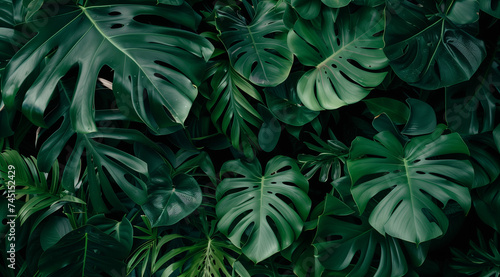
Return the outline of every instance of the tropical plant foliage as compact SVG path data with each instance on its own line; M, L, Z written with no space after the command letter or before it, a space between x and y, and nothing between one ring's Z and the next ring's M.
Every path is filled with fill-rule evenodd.
M500 276L500 111L500 4L493 0L0 0L0 220L1 276L154 276L158 277L307 276Z

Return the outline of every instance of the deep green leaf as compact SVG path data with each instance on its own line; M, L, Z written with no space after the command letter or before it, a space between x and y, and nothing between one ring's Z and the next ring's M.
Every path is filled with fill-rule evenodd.
M500 115L497 111L497 107L500 106L500 95L497 83L500 78L500 66L497 60L493 60L490 65L488 62L485 67L480 69L476 75L470 80L464 83L446 88L446 113L445 111L446 120L451 129L462 134L471 135L491 131L495 126Z
M207 104L207 108L211 111L211 118L215 125L219 127L226 136L231 139L231 143L235 149L243 150L257 144L257 138L251 126L256 127L260 127L262 122L262 117L250 103L245 96L246 95L258 101L262 101L260 94L253 86L234 70L229 63L224 62L217 65L217 70L214 75L211 84L213 91Z
M181 173L172 178L172 172L169 164L157 153L144 147L137 146L136 151L137 155L147 163L150 176L148 183L148 193L146 202L141 206L144 212L150 221L153 227L173 225L187 216L200 206L202 199L202 192L197 182L192 176Z
M464 139L470 151L470 160L474 169L474 182L472 188L476 188L485 186L497 179L500 174L500 157L496 148L491 133L485 133L483 134L465 136Z
M101 231L110 236L114 238L124 246L128 253L131 251L133 243L133 228L129 220L125 217L120 221L114 220L106 217L102 214L97 214L89 219L87 222L88 225L92 225L97 228Z
M370 112L375 116L377 116L383 113L387 114L393 121L394 123L399 124L404 124L407 122L410 115L410 111L408 107L404 104L397 100L391 98L383 97L378 97L380 98L375 98L363 100L367 106Z
M432 107L428 104L422 101L415 99L410 98L406 101L410 108L410 113L408 121L405 126L401 132L403 134L415 136L415 135L419 135L428 134L434 131L436 127L437 122L436 115Z
M450 200L456 201L466 214L469 210L471 203L470 195L467 186L471 187L473 180L473 169L470 162L459 159L448 158L447 156L461 154L469 155L469 150L461 138L457 133L443 134L445 127L441 125L431 134L413 138L404 147L391 132L382 132L376 135L374 141L359 137L353 141L350 152L350 158L347 163L352 182L352 195L356 202L361 213L363 213L368 203L376 196L381 196L380 200L370 215L369 222L378 232L418 244L439 237L447 231L448 225L448 220L442 209Z
M497 18L500 18L500 6L497 0L477 0L479 1L480 9L489 14Z
M456 1L449 1L441 6L445 11L438 10L438 5L432 0L418 0L413 2L405 0L387 0L386 13L386 23L384 35L385 46L384 51L389 59L391 67L400 78L413 86L431 90L453 85L468 80L478 68L486 55L485 46L483 42L467 32L466 29L453 24L447 17ZM459 21L465 18L458 15L453 15Z
M349 271L349 276L367 276L371 266L377 269L374 276L403 276L407 271L407 264L401 247L399 243L396 239L389 236L384 237L371 227L367 220L366 216L358 217L351 214L355 211L346 212L350 209L339 200L331 195L327 195L325 203L325 211L319 218L318 225L318 229L314 243L316 255L323 266L327 269L338 271L347 269L351 265L355 265Z
M286 37L287 29L283 21L283 16L286 4L283 2L277 4L270 1L261 1L255 8L255 15L249 23L243 16L239 14L229 7L224 7L217 11L217 27L220 32L219 36L227 49L231 63L235 70L244 77L256 85L268 87L276 86L284 81L290 72L293 60L293 56L286 43Z
M292 159L282 156L277 156L269 161L263 174L261 164L256 159L253 163L248 163L237 160L227 162L222 166L221 175L233 173L238 175L234 178L226 177L217 187L216 196L217 200L216 213L219 218L218 229L229 238L234 245L240 248L245 255L255 262L261 261L287 247L300 235L305 220L311 207L311 201L307 193L309 186L307 180L300 172L299 168Z
M473 198L473 203L477 213L480 219L485 223L490 226L498 232L500 232L500 217L498 216L498 212L500 208L500 179L497 179L496 181L489 185L478 189L474 191Z
M41 276L76 276L101 277L104 272L113 276L120 276L121 272L125 265L123 261L128 254L124 246L115 239L92 226L86 225L67 234L54 245L44 252L40 258L39 265Z
M380 34L383 30L383 14L378 10L364 7L352 14L344 10L339 13L338 19L334 10L328 9L323 10L321 15L322 25L316 26L310 21L298 20L288 35L288 43L292 51L303 65L315 67L304 74L298 82L297 91L300 99L305 106L312 110L334 109L360 101L369 94L370 90L381 83L387 73L385 69L388 64L388 60L382 50L384 43Z
M264 121L259 131L258 137L259 145L263 151L267 152L271 152L275 148L278 143L281 133L282 127L279 121L264 105L258 105L259 112L262 116Z
M6 106L12 107L21 87L29 87L23 100L23 113L39 126L45 126L43 115L54 93L58 81L74 67L78 67L78 80L74 97L71 103L70 113L72 126L80 133L96 132L94 104L96 100L94 92L99 71L106 64L114 70L113 89L120 107L127 111L128 117L144 121L154 132L166 132L172 125L184 123L197 92L196 86L201 82L205 62L211 55L213 47L207 40L195 34L183 30L138 22L135 18L141 15L154 15L195 29L198 19L189 6L167 7L144 4L122 4L87 7L68 4L60 7L56 16L50 17L33 15L34 21L47 20L36 25L38 34L25 45L13 58L3 74L2 91ZM40 65L49 56L48 64L38 73L34 70ZM37 75L32 84L28 76L32 73ZM38 13L45 13L44 8Z
M285 82L273 88L266 88L265 91L267 105L273 114L281 121L287 124L295 126L302 126L310 122L319 115L319 111L313 111L304 106L297 93L297 83L302 73L297 72L291 74Z
M46 223L42 228L40 236L41 247L42 247L44 251L56 244L58 241L68 233L73 230L69 221L68 218L57 216L55 216L48 219Z

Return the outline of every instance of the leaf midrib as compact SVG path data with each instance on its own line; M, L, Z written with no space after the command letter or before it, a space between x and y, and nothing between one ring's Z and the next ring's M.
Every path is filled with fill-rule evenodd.
M360 38L364 36L372 30L382 19L379 19L376 24L375 24L370 28L363 33L347 44L342 47L324 60L316 66L316 69L318 69L326 65L329 61L334 59L338 54L342 52L352 44L355 42L357 42ZM333 45L331 45L332 47L333 50Z
M136 65L142 72L146 72L139 62L137 62L126 50L122 48L111 40L102 30L97 23L91 16L87 11L88 8L81 6L79 7L91 23L104 39L106 40L117 49L136 64ZM167 100L163 96L160 92L159 95L165 102L168 107L170 113L177 123L182 123L174 109L169 105ZM147 79L155 89L157 91L161 91L151 79L148 74L144 74ZM88 7L91 8L97 8L95 7Z

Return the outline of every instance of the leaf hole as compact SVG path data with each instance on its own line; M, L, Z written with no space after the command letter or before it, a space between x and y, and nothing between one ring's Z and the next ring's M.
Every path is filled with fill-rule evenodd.
M325 237L325 241L328 242L342 240L343 238L343 236L339 235L327 235L329 236Z
M118 23L116 24L114 24L109 28L114 29L118 29L123 27L124 25L125 24Z
M121 15L121 12L115 11L111 12L109 12L108 15L113 16Z

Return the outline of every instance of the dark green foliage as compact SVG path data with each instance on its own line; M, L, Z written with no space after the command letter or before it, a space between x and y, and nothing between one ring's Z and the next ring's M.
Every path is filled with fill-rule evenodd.
M493 0L0 0L0 221L0 277L43 276L222 277L435 276L500 276L500 112L500 20L500 4Z

